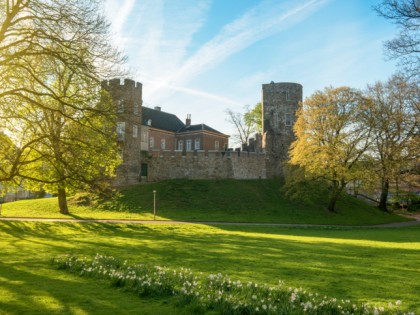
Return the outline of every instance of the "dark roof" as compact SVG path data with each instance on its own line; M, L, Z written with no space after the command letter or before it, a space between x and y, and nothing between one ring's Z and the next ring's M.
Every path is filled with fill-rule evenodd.
M173 114L168 113L158 110L146 107L142 107L142 120L144 125L148 125L148 121L151 120L151 127L172 132L176 132L185 126L185 125L178 117Z
M183 133L188 132L203 131L207 131L224 135L224 134L210 127L205 124L199 124L187 126L179 119L176 115L164 112L163 111L146 107L142 107L142 119L143 125L149 125L147 121L151 120L151 127L167 131Z
M215 133L222 134L222 135L224 134L212 128L205 124L197 124L195 125L185 126L178 131L178 132L182 133L185 132L191 132L203 130Z

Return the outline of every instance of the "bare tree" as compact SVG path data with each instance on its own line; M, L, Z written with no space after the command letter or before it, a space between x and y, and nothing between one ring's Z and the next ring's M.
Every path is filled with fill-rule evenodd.
M373 9L381 16L390 20L397 25L399 29L399 33L397 37L386 42L385 45L386 52L389 57L399 59L399 63L406 73L418 78L420 71L420 0L384 0Z

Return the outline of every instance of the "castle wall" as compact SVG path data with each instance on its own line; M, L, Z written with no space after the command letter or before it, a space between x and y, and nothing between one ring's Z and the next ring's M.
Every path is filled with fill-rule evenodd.
M228 152L224 153L218 152L189 152L183 156L182 151L168 152L155 152L147 158L143 158L143 163L147 163L148 171L147 181L156 181L169 179L252 179L265 178L265 154L243 153L239 156L237 152Z

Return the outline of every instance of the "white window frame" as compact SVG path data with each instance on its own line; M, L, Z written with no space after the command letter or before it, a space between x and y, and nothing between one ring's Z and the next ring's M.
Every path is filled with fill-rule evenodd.
M166 149L166 140L167 139L163 138L161 140L161 149L164 150Z
M133 125L133 138L137 138L138 136L138 126L137 125Z
M125 136L125 122L117 122L116 130L117 136L118 139L120 140L124 140Z
M154 146L154 137L150 137L149 140L149 144L150 148L152 148L153 150Z
M215 150L219 150L219 144L220 146L219 142L220 141L215 141Z
M191 151L192 149L192 141L193 140L189 139L187 140L186 141L186 151Z
M125 100L119 100L118 103L117 109L117 113L124 113L125 109Z
M276 130L279 126L280 120L279 113L275 112L277 113L274 113L274 128L276 128Z
M142 142L146 142L147 144L148 135L147 131L143 131L141 132L142 138Z
M133 113L136 115L140 114L139 113L139 105L136 101L133 106Z
M178 143L178 150L182 151L183 149L183 140L179 140Z
M200 139L195 139L194 144L194 149L196 150L200 150Z

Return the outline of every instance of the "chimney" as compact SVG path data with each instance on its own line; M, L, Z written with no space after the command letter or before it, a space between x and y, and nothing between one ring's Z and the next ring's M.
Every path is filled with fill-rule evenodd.
M158 111L161 111L161 107L159 106L155 106L154 109Z
M186 127L189 127L191 124L191 114L187 114L186 123Z

